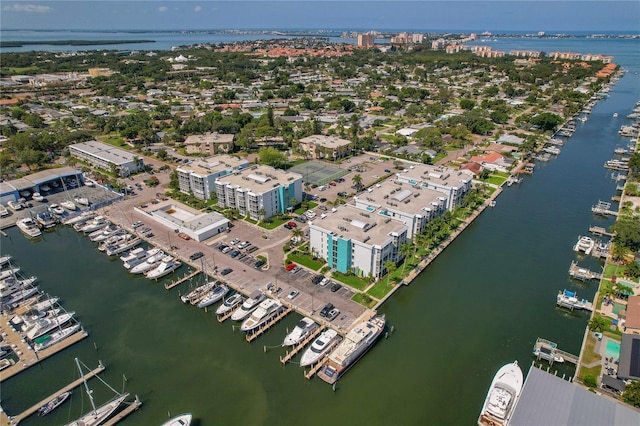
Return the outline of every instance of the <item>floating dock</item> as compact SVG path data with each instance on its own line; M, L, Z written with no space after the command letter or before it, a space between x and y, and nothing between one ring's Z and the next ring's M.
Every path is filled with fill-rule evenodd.
M85 374L84 379L81 377L57 392L47 397L16 416L10 417L10 423L13 425L17 424L21 421L35 413L44 405L53 399L68 391L69 391L83 384L84 380L88 380L106 369L100 362L97 368Z
M559 292L557 296L557 305L564 308L570 309L571 311L576 310L582 310L593 311L593 304L585 299L581 300L577 298L576 292L572 292L565 289L565 290Z
M546 339L541 338L537 338L533 351L534 355L538 360L543 359L547 360L551 364L554 362L568 362L577 365L578 361L578 357L565 351L558 349L557 344Z
M282 364L285 364L291 359L310 342L318 336L321 332L325 330L325 326L321 326L316 328L316 330L305 339L303 341L292 347L291 351L287 351L284 357L280 356L280 360Z
M578 279L583 281L590 280L599 280L603 277L601 273L597 273L585 268L579 266L576 261L573 261L570 266L569 271L569 275L573 278Z
M276 316L272 318L256 331L252 333L247 333L246 338L247 342L251 342L269 329L273 325L274 325L287 315L292 311L292 307L285 307L285 309Z
M613 234L608 232L605 228L600 227L596 226L590 226L589 228L589 232L596 235L603 236L613 237Z
M592 213L607 216L609 215L614 216L618 216L618 212L610 210L611 205L612 204L607 202L599 201L597 205L592 206L591 209Z
M166 290L172 289L173 288L194 277L198 275L201 271L197 269L196 270L189 274L185 274L183 277L165 284L164 286Z

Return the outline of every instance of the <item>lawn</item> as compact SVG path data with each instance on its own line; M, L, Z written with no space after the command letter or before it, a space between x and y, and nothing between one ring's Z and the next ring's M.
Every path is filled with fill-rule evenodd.
M376 300L373 299L369 296L365 294L361 293L356 293L351 299L351 300L368 308L372 308L376 304Z
M392 290L395 286L394 281L390 281L387 285L387 279L381 280L368 290L367 294L377 299L381 299Z
M302 265L306 267L315 271L318 271L325 263L324 261L315 259L315 260L310 256L305 254L297 253L291 253L287 258L287 263L293 262L297 264Z
M361 278L354 275L345 275L337 271L332 274L332 278L343 283L344 284L361 291L365 289L368 285L367 281Z
M588 337L583 355L582 362L584 364L589 364L595 361L600 361L602 358L600 354L595 351L596 339L591 332Z
M622 274L626 268L624 265L616 265L608 263L607 262L604 272L604 278L609 278L614 275L618 276L622 276Z
M501 185L504 181L505 183L506 178L494 175L492 175L486 180L482 182L484 182L495 185Z

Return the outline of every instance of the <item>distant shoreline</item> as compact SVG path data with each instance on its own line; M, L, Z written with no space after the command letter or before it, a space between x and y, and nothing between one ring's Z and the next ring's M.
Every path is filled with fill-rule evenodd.
M103 45L122 44L149 43L155 43L155 40L49 40L27 41L21 41L18 40L14 41L0 41L0 48L6 48L21 47L27 45L58 45L81 46Z

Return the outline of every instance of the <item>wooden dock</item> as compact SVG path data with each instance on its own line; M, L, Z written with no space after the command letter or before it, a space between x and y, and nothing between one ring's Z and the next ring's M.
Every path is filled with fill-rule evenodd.
M16 416L10 418L10 424L15 425L21 421L35 413L44 405L51 400L57 397L65 392L69 391L79 386L84 383L84 380L88 380L106 369L100 362L97 368L91 371L84 375L84 379L81 377L57 392L47 397Z
M285 364L304 348L307 344L316 338L321 332L325 330L326 326L321 326L316 328L316 330L300 343L292 347L291 351L287 351L284 357L280 356L280 363Z
M268 330L271 326L275 324L290 313L293 309L290 307L286 307L283 311L273 318L268 321L261 327L256 331L252 333L247 333L246 338L247 342L251 342Z
M224 321L232 316L234 312L242 306L242 304L240 304L233 309L222 315L218 315L217 318L220 323L224 322Z
M304 377L308 380L312 378L326 363L328 360L329 355L330 351L325 355L325 356L308 371L304 372Z
M534 353L536 350L540 350L539 354L533 356L536 356L538 360L543 359L547 360L551 365L555 362L563 362L565 361L577 365L578 361L578 357L565 351L558 349L557 344L548 340L541 338L537 338L536 342L534 346Z
M588 231L596 235L603 236L613 237L613 234L608 232L605 228L600 227L596 226L590 226Z
M618 216L618 212L616 211L610 210L611 204L607 202L599 201L597 205L592 206L591 209L592 213L605 216L611 215L612 216Z
M594 272L590 270L585 268L579 267L576 261L572 261L569 270L569 275L573 278L578 279L583 281L590 280L599 280L603 277L601 273Z
M201 272L198 268L191 273L190 274L186 274L181 278L174 280L170 283L166 283L164 286L166 290L172 289L173 288L194 277L200 273Z
M118 422L139 409L142 404L142 402L137 395L134 401L130 403L128 407L121 411L115 416L111 418L106 422L105 421L104 426L112 426L118 423Z

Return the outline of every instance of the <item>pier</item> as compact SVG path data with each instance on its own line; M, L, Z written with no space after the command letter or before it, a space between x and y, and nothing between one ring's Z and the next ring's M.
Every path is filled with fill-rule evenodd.
M130 403L128 407L121 411L115 416L111 418L106 422L105 421L104 426L112 426L132 413L138 410L142 404L142 402L137 395L134 401Z
M310 342L318 336L321 332L325 330L325 326L321 326L316 328L316 330L305 339L301 342L294 346L293 346L291 351L287 351L284 357L280 356L280 360L282 364L285 364L291 359Z
M10 424L15 425L26 418L37 412L39 408L58 396L79 386L84 383L84 380L88 380L106 369L100 362L97 368L89 372L84 377L81 377L57 392L47 397L16 416L10 417ZM9 423L0 422L4 425Z
M256 331L252 333L247 333L246 338L247 342L251 342L269 329L270 327L278 322L292 311L292 307L285 307L285 309L276 316L267 321L265 324Z
M595 235L612 237L615 235L611 233L610 233L604 228L596 226L590 226L589 228L589 232L593 233Z
M608 216L606 215L617 216L619 212L610 210L611 205L612 204L607 202L599 201L597 205L592 206L591 209L592 213L606 216Z
M224 322L224 321L232 316L234 312L242 306L242 304L237 305L235 308L230 310L226 313L222 315L218 315L217 318L220 323Z
M570 266L569 271L569 275L573 278L578 279L583 281L590 280L599 280L603 277L601 273L594 272L590 270L585 268L579 267L576 261L573 261Z
M554 362L568 362L577 365L578 361L578 357L565 351L558 349L557 344L546 339L542 338L537 338L534 348L534 354L538 360L543 359L547 360L551 364Z
M166 290L172 289L173 288L194 277L200 273L201 272L198 268L191 273L189 274L185 274L183 277L176 280L172 280L171 283L166 283L164 286Z
M312 378L326 363L328 361L329 353L332 351L330 350L320 361L313 366L312 367L309 371L305 372L304 377L308 380ZM333 349L333 345L332 348L330 349Z

